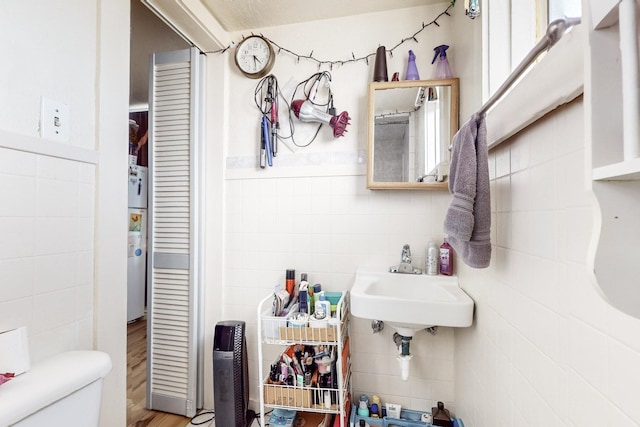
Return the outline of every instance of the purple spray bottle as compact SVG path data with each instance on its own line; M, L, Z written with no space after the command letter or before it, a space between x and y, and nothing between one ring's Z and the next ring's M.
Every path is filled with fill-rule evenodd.
M420 79L419 75L415 61L416 58L414 53L411 49L408 52L409 55L407 67L405 78L405 80L418 80Z
M452 77L452 75L447 58L446 51L449 47L448 45L440 45L434 48L435 54L431 64L433 64L437 58L438 61L434 75L434 79L447 79Z

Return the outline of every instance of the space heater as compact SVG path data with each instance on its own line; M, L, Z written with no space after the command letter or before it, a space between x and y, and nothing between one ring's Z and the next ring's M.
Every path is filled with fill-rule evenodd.
M247 427L254 417L253 411L248 411L248 402L249 398L248 379L247 353L245 335L245 321L222 321L216 324L215 330L213 352L213 377L215 422L217 426L226 427Z

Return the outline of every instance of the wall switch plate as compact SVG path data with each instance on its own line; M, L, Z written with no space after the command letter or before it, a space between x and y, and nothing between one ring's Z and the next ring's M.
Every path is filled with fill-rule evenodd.
M70 121L69 106L65 104L48 99L43 97L41 104L40 133L42 138L63 142L69 142L69 133Z

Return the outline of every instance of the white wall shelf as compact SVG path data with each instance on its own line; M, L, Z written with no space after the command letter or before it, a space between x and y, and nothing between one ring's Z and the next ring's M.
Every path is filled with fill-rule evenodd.
M592 24L591 29L602 29L617 24L618 20L618 5L621 0L589 0L592 19Z
M637 32L635 18L638 6L634 0L589 0L583 14L589 22L585 62L585 135L587 139L587 155L591 162L591 186L598 201L599 211L595 225L594 245L590 262L599 288L607 301L621 311L636 318L640 318L640 294L637 287L637 279L640 275L640 266L637 248L640 243L640 198L640 139L638 135L638 101Z
M632 159L633 160L624 161L600 167L594 168L592 172L592 180L640 180L640 158Z

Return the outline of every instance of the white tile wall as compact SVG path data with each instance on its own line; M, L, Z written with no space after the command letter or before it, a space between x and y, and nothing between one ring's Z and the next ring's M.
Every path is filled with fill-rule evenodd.
M492 227L493 257L491 265L487 270L458 269L463 286L476 302L475 326L455 333L455 396L457 415L463 419L466 427L511 426L640 426L640 411L637 398L640 394L640 322L613 309L598 294L586 269L586 255L594 221L590 196L585 182L582 101L578 100L539 121L490 153L493 217Z
M93 166L72 161L0 148L0 257L0 331L24 325L28 326L32 362L36 362L52 354L66 350L91 348L93 340L93 285L94 199L95 187Z
M425 247L430 239L442 240L442 223L450 198L447 191L435 192L410 191L396 192L366 190L365 176L335 176L331 177L300 177L227 180L225 194L225 274L223 319L244 319L247 323L247 335L250 364L251 401L258 402L258 374L256 324L258 302L272 293L274 285L283 283L286 268L295 268L298 279L301 272L308 273L310 282L323 284L324 289L338 291L350 288L358 266L385 268L399 262L402 247L406 242L411 245L415 265L423 265ZM381 334L373 335L369 320L352 318L353 393L357 397L361 393L378 394L384 402L398 403L408 408L429 409L440 399L453 409L455 395L454 384L454 330L441 327L435 337L421 330L412 341L411 377L406 383L401 380L391 328L387 327ZM265 363L271 363L274 351L265 354Z

